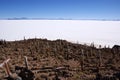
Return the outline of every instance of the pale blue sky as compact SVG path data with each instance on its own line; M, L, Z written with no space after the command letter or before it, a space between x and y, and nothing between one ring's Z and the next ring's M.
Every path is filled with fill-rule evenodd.
M20 17L37 18L63 18L80 19L120 19L120 0L0 0L0 18L7 18Z

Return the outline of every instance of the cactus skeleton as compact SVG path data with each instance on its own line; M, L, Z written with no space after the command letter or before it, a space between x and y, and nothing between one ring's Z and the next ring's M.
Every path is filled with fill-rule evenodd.
M26 69L28 69L28 63L27 58L28 57L24 56L25 64Z
M8 76L11 76L11 73L9 68L8 63L10 59L8 59L5 61L1 64L0 63L0 67L5 68L5 71Z

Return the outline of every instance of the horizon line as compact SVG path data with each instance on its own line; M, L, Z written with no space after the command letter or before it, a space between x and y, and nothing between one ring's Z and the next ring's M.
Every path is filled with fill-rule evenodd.
M78 19L66 18L33 18L21 17L14 17L12 18L0 18L0 20L91 20L104 21L120 21L120 19Z

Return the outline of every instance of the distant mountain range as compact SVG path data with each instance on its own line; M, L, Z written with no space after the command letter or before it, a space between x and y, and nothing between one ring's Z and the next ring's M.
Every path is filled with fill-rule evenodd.
M31 18L23 17L17 18L19 17L15 17L13 18L0 18L0 20L92 20L105 21L120 21L120 19L78 19L66 18Z

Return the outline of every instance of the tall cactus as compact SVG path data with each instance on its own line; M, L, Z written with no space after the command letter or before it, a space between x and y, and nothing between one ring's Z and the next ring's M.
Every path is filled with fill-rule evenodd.
M83 72L84 68L84 51L85 50L81 49L81 55L82 59L81 64L81 69Z
M98 74L100 69L100 68L102 64L102 60L101 53L101 46L100 44L98 51L98 55L97 53L98 61L97 68Z
M101 51L101 44L99 47L99 54L98 52L99 60L99 65L97 66L101 67L102 62Z

